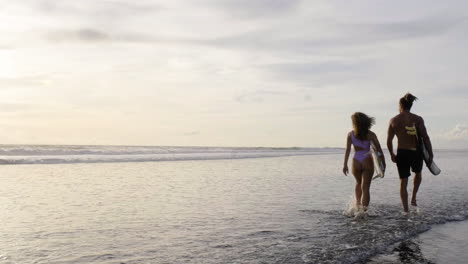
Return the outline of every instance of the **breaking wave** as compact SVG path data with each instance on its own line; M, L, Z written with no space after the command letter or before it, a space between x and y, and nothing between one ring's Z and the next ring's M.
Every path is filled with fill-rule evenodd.
M306 155L311 155L334 154L342 152L342 149L328 148L247 148L239 147L235 148L219 147L164 147L142 146L17 146L5 146L0 146L0 164L50 164L73 163L139 162L163 161L202 160L233 159L276 157Z

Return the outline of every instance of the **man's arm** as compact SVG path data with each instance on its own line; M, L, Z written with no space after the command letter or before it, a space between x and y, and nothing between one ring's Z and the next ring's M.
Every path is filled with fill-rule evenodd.
M429 163L431 163L433 159L433 151L431 141L429 136L427 132L427 130L425 126L424 120L421 116L419 124L419 128L418 128L422 137L423 137L424 143L428 152L429 156Z
M390 120L387 135L387 147L389 151L391 156L391 160L394 162L396 162L396 157L393 150L393 139L395 135L395 133L393 129L393 120L394 119Z

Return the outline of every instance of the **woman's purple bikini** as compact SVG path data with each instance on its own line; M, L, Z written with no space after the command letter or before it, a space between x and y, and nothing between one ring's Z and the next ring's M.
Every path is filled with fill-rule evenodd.
M370 141L368 140L361 140L355 137L354 135L355 134L351 132L351 141L354 146L360 148L357 151L355 147L355 153L353 158L360 162L362 164L367 157L369 157L370 153Z

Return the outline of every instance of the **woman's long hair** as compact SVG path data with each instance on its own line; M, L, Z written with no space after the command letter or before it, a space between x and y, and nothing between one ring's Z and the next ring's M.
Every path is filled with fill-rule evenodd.
M402 98L401 97L399 102L402 109L405 110L410 110L412 106L414 101L418 99L418 98L413 95L409 93L407 93Z
M354 133L354 134L358 139L365 140L367 139L367 135L370 129L375 123L375 118L367 116L367 115L361 112L355 112L351 117L353 123Z

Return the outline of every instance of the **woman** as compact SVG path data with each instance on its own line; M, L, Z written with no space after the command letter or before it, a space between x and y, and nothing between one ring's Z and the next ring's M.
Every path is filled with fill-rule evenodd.
M348 161L352 145L354 146L355 152L352 163L352 173L356 180L355 191L356 205L359 211L366 212L370 199L370 193L369 191L372 178L374 171L374 166L370 151L371 140L376 147L378 152L377 155L381 155L384 167L386 166L384 156L376 134L370 130L371 126L375 123L375 119L366 115L366 114L359 112L355 112L351 117L353 125L353 131L349 132L347 136L347 143L344 161L343 172L346 176L348 173Z

